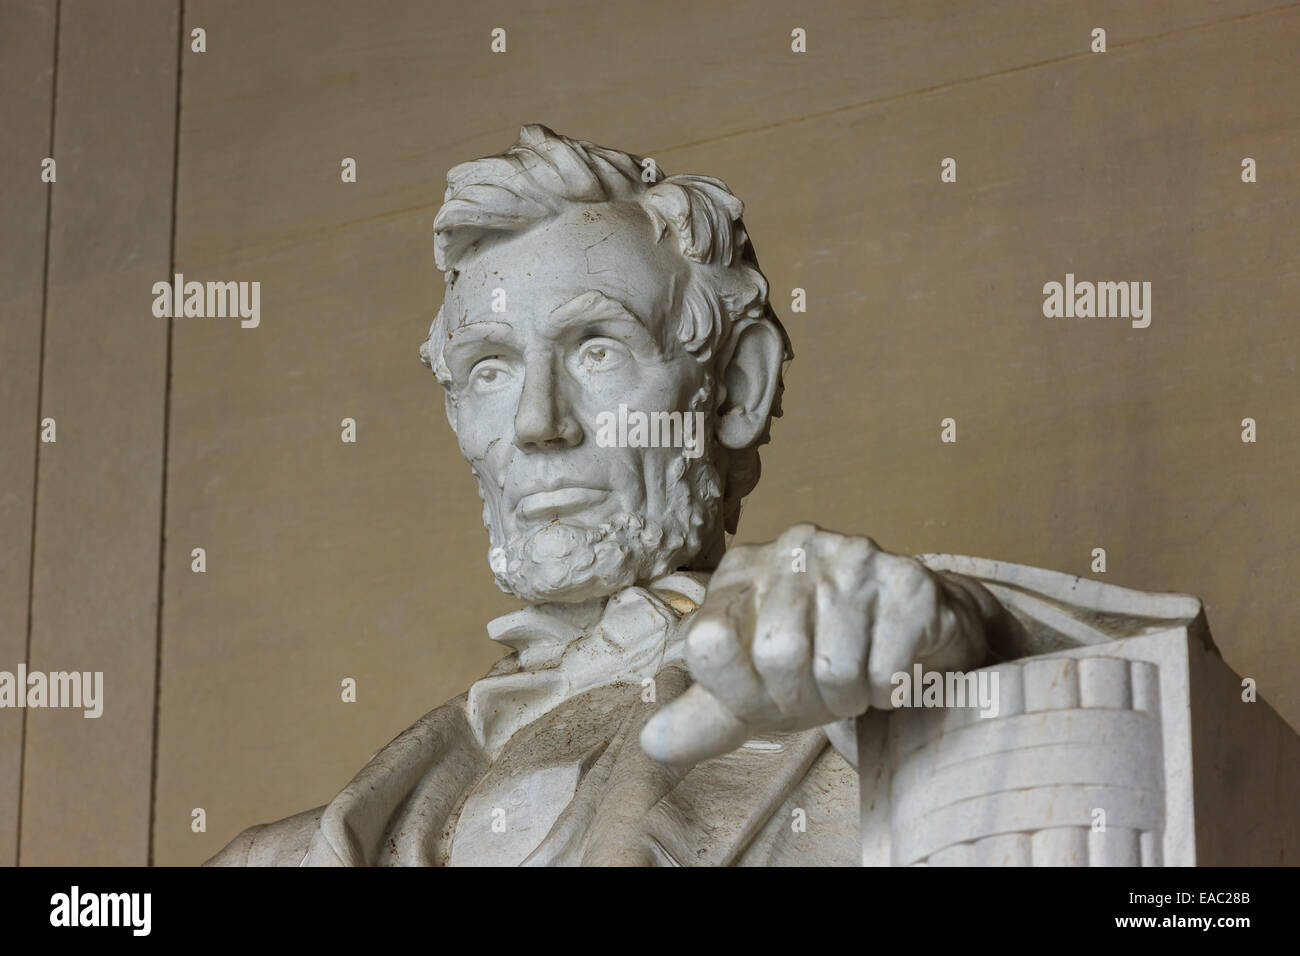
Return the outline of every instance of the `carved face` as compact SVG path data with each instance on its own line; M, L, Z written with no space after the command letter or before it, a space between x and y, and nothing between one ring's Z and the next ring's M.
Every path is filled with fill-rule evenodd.
M669 243L656 243L648 216L635 203L586 204L465 258L443 305L448 334L442 355L452 378L448 410L462 451L478 478L491 545L490 561L500 587L528 601L579 601L602 596L682 566L700 549L701 533L716 522L720 483L711 459L713 400L709 371L678 342L676 317L689 268ZM705 426L693 433L679 427L676 447L644 447L672 431L636 431L637 414L675 412ZM629 428L619 435L620 405Z

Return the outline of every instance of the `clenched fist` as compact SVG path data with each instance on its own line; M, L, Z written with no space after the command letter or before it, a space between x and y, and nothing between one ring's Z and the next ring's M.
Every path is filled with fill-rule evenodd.
M686 623L686 658L696 684L645 724L640 741L649 755L665 764L686 765L733 750L759 732L807 729L861 714L870 707L889 708L893 675L920 662L927 670L966 670L983 665L987 657L985 618L999 603L977 582L931 571L917 560L883 551L870 538L845 536L800 523L769 544L738 546L725 555L709 584L703 604Z

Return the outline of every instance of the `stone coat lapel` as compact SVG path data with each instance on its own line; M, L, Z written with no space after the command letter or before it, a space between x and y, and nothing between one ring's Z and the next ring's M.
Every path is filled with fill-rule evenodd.
M488 766L490 759L474 737L466 720L463 695L428 714L377 753L341 792L327 805L301 866L433 865L439 848L438 839L446 820Z

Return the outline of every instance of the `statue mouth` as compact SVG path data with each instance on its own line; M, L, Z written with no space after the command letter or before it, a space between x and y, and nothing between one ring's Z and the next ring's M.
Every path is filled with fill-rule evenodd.
M525 520L531 521L568 515L584 511L602 502L609 494L608 489L577 486L537 492L525 496L519 501L518 512Z

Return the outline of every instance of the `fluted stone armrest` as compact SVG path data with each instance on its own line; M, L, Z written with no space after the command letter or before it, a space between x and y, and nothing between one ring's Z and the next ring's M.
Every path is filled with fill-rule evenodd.
M867 712L857 727L864 865L1275 865L1300 863L1300 738L1264 700L1243 700L1243 683L1202 636L1185 626L1026 658L974 671L997 690L997 715L982 717L975 707L910 708Z

